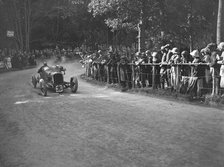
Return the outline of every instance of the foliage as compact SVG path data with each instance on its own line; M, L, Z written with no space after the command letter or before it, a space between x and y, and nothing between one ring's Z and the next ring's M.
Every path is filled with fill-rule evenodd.
M89 6L89 10L93 12L93 16L97 17L99 15L105 16L105 23L114 30L121 29L136 29L141 17L145 25L145 31L147 32L147 36L151 38L151 40L160 39L161 31L165 31L165 36L163 40L167 41L166 37L169 38L171 37L174 42L175 43L188 45L189 41L189 37L190 35L194 37L194 41L199 48L202 45L207 42L211 42L214 35L214 21L216 18L215 14L217 2L216 1L202 0L158 0L160 1L152 0L138 0L134 1L128 0L110 0L106 1L100 0L92 0ZM201 41L197 41L197 39L202 39L206 42ZM208 34L213 34L212 36Z
M0 48L8 46L13 40L6 38L6 30L15 30L15 36L16 46L21 49L29 50L30 44L32 48L55 47L55 45L61 45L61 47L68 45L75 47L83 44L97 48L97 44L118 45L130 46L137 42L138 30L138 25L141 25L142 34L145 35L146 44L148 49L157 49L163 44L169 42L179 47L189 47L200 48L211 42L215 42L216 26L218 4L218 0L210 1L212 0L47 0L0 0Z

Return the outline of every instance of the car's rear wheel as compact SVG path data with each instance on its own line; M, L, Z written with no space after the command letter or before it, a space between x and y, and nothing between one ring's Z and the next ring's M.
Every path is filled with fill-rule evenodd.
M77 77L72 77L70 81L70 86L72 93L76 93L78 88L78 81Z
M36 77L34 76L32 76L32 83L34 88L36 88L37 84L37 82L38 82Z

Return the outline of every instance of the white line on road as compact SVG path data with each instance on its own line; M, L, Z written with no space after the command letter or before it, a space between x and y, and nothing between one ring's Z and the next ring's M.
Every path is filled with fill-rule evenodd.
M33 101L29 100L24 100L26 101L19 101L15 102L16 105L20 104L33 103L43 103L45 101L36 101L38 100Z
M14 104L24 104L30 102L27 100L25 101L19 101Z

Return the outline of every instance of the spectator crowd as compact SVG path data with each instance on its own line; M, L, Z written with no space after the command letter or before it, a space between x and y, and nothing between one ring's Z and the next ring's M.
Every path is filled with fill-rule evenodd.
M195 97L200 98L206 94L223 95L224 83L224 41L218 45L214 43L210 43L204 48L190 52L186 50L180 50L176 47L173 47L169 44L162 46L160 50L156 52L152 52L148 50L144 52L139 52L129 55L112 50L111 48L105 51L99 50L83 56L81 62L86 68L86 75L100 81L109 83L110 84L119 84L124 88L129 89L135 87L143 88L147 87L151 87L155 89L168 89L185 94L191 94Z
M53 58L58 62L65 58L71 59L77 56L80 57L76 54L80 54L77 50L67 49L60 49L57 47L54 49L48 49L38 50L34 50L30 52L23 51L11 49L0 49L0 69L12 69L10 68L18 69L22 69L27 67L28 66L35 66L36 64L36 60L43 60L43 61L47 59Z
M11 49L2 49L4 50L0 50L0 64L1 64L0 68L3 69L7 69L7 70L12 68L16 68L21 69L28 66L32 66L36 65L35 57L34 53L25 52Z
M53 49L34 50L31 52L25 52L14 50L5 50L7 49L0 50L0 68L10 69L11 68L17 68L21 69L28 66L36 65L36 59L43 60L53 58L57 61L61 61L63 58L67 58L71 59L76 57L80 57L82 58L81 62L86 69L86 75L102 82L106 82L110 84L120 84L124 90L136 87L141 88L151 87L154 89L169 89L173 91L185 94L191 94L196 97L200 98L207 94L211 93L213 95L224 95L224 42L222 42L218 45L214 43L209 44L204 48L192 51L192 52L174 47L169 44L164 45L156 52L148 50L143 52L129 53L111 49L111 47L105 51L99 50L89 53L79 49L60 49L57 47Z

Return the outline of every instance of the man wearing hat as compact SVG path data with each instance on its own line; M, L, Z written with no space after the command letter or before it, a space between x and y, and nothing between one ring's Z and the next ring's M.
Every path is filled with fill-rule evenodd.
M181 52L181 63L188 63L192 62L191 56L189 52L185 50ZM191 74L191 70L190 66L182 66L181 71L181 76L190 76Z
M197 81L196 86L197 87L196 94L198 98L201 97L202 93L203 85L203 81L205 77L205 69L206 67L202 65L200 65L200 63L204 63L201 58L200 52L197 50L195 50L190 53L191 55L194 59L192 63L196 65L194 66L192 66L192 77L197 77Z
M220 56L221 54L220 59L218 62L218 64L221 64L220 71L220 78L221 76L220 83L221 93L223 97L224 89L224 42L222 42L218 45L218 49L220 52Z
M152 56L150 50L147 50L145 53L145 54L148 59L148 63L152 63Z
M160 66L159 65L155 65L155 66L154 70L155 69L154 73L155 77L154 75L155 83L154 84L155 88L160 88L161 87L160 82ZM160 63L160 53L158 52L153 52L152 54L153 60L153 64Z
M97 66L97 74L99 81L104 81L104 66L103 62L104 60L104 56L101 50L98 50L97 55L97 57L95 61Z
M220 58L217 51L217 45L213 43L211 43L207 45L207 47L210 51L210 56L211 54L210 58L211 62L210 60L210 67L212 75L212 81L213 79L212 83L213 83L212 95L218 95L219 89L219 85L220 77L219 72L220 74L220 66L217 62L221 59Z
M124 55L123 54L120 58L119 67L119 75L121 87L122 87L122 91L126 90L126 89L128 85L128 70L127 66L128 64L128 60L126 56Z
M169 62L173 54L172 49L170 44L166 44L168 45L165 45L166 52L167 52L165 60L166 63L169 64ZM167 76L167 81L168 79L167 86L170 87L171 87L171 67L169 66L168 65L166 70Z
M147 66L147 73L148 87L152 87L152 66ZM153 58L151 53L148 49L145 53L148 60L148 63L153 63Z
M207 93L211 93L211 91L210 91L212 87L212 76L210 70L210 66L206 66L205 67L205 75L204 86L207 90L206 91ZM209 48L208 47L204 47L206 48L201 49L200 54L201 52L202 60L203 62L208 64L209 65L211 62L211 52Z
M141 55L141 61L139 62L140 70L140 80L142 87L146 87L146 80L148 79L149 69L147 65L142 65L148 63L148 58L145 53L146 52L142 52Z
M167 63L169 63L165 60L167 60L167 55L169 51L170 47L170 45L168 44L166 45L161 47L161 51L162 55L160 69L160 78L161 88L164 89L165 87L165 83L166 83L168 87L169 83L167 72L167 68L168 70Z
M107 63L108 69L107 68L109 75L109 83L115 84L116 82L117 84L116 77L117 79L116 73L117 65L117 61L115 55L116 54L113 54L112 50L109 50L108 54L108 58L109 58Z
M143 61L141 52L136 52L135 57L134 64L136 65L135 68L135 81L138 87L140 88L141 86L140 82L141 78L141 72L140 65L142 62Z

